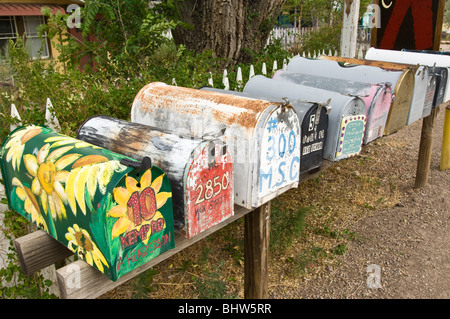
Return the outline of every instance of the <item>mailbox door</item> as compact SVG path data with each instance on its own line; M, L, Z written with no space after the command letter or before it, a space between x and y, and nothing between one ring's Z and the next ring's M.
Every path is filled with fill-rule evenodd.
M429 116L433 107L433 104L435 100L437 84L436 80L436 76L433 74L431 72L428 81L428 83L425 100L423 109L422 118Z
M427 95L427 91L429 86L429 71L428 67L424 66L420 66L417 70L415 74L415 83L412 101L411 100L411 105L407 120L406 125L409 125L422 118L422 115L424 111L425 101Z
M121 163L125 160L138 164L130 158L73 138L56 133L46 127L31 125L15 129L5 140L0 151L2 175L5 182L9 204L12 208L74 252L82 259L112 280L116 280L125 273L139 266L163 252L174 247L173 234L173 224L170 183L161 170L155 166L140 170ZM148 248L146 255L129 261L127 256L144 246ZM157 179L159 185L156 190L151 182ZM141 236L130 242L130 238L136 234ZM158 247L147 247L157 242L161 242ZM135 186L139 181L142 186Z
M191 238L230 217L233 216L234 210L233 164L230 152L225 145L206 142L200 153L192 155L193 159L187 169L184 178L184 189L186 208L184 226L181 231L185 237Z
M292 107L273 107L259 124L257 131L257 139L260 151L257 155L256 161L256 166L253 172L253 195L254 200L253 205L257 207L274 198L283 192L287 190L298 186L300 171L300 125L298 117Z
M384 135L384 132L387 120L392 103L393 99L393 92L391 87L383 86L378 88L376 92L372 103L368 111L367 116L367 122L366 133L364 139L364 143L367 144Z
M438 68L433 68L433 73L436 77L436 88L435 97L433 103L433 108L438 106L442 104L445 100L446 90L448 78L448 69L446 68L440 67Z
M313 104L313 105L302 103L294 103L294 107L296 110L302 124L301 131L302 132L301 139L301 156L300 173L308 172L321 166L328 132L328 116L326 108L319 104Z

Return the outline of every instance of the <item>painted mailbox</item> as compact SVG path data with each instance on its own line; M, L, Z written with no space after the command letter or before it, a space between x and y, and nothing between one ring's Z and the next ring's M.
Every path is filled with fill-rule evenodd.
M426 53L421 52L399 51L378 49L374 48L370 48L366 54L366 59L382 61L415 64L425 65L433 69L443 68L447 69L444 76L448 76L448 72L448 68L450 68L450 56L442 54ZM445 87L445 94L443 102L450 100L450 82L445 79L446 86ZM439 95L440 91L437 91Z
M301 125L300 154L301 154L300 167L300 174L302 174L313 170L321 166L323 161L324 146L325 146L328 128L328 115L331 109L328 104L314 103L305 102L298 100L292 100L290 103L298 115ZM265 97L254 94L204 87L200 89L209 91L241 96L251 98L255 98L270 101L283 103L284 99L275 97Z
M163 83L155 82L147 85L138 93L133 103L131 114L132 122L158 127L163 127L176 134L204 139L209 136L219 137L227 144L233 157L234 169L234 186L235 204L250 209L258 207L289 189L298 186L300 161L300 125L299 120L291 105L287 103L278 103L218 93L167 85Z
M287 72L288 71L280 70L274 74L273 79L280 80L302 85L326 90L336 92L347 95L360 97L366 103L366 129L364 139L364 145L384 135L384 130L389 112L393 99L392 83L386 83L372 84L361 82L340 79L336 79L322 76L304 74Z
M292 59L288 65L287 71L294 73L317 75L339 79L358 81L375 84L390 82L394 90L394 100L390 108L384 131L385 135L393 133L406 126L407 119L412 100L415 77L415 70L410 68L402 70L389 70L374 66L356 65L344 65L335 61L314 59L308 59L297 56Z
M78 130L79 139L141 161L145 156L151 156L153 164L163 169L171 182L173 197L173 209L175 230L179 230L186 238L191 238L232 216L234 212L233 173L233 164L230 152L227 145L218 140L205 141L198 139L185 138L144 125L104 116L96 116L86 121Z
M130 158L73 138L56 133L46 127L31 125L17 128L3 142L0 152L2 174L10 207L73 251L79 257L114 281L123 275L140 266L164 252L174 247L171 185L165 173L159 167L148 165L148 161L138 162Z
M254 94L263 94L272 95L278 97L286 97L292 100L298 99L326 104L322 101L328 101L331 108L329 115L328 133L324 150L324 158L333 161L338 161L353 156L358 155L362 149L366 123L366 107L364 101L357 97L346 96L339 93L329 91L300 85L288 82L270 79L260 75L250 78L244 89L244 92Z

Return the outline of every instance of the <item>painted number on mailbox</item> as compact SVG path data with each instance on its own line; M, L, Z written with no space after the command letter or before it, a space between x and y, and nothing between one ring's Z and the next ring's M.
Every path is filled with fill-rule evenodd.
M234 210L233 185L233 166L230 154L218 145L215 148L214 164L208 163L208 150L206 147L191 167L187 179L188 201L187 203L188 207L185 218L185 232L188 238L190 238L215 225L227 218L233 215Z
M261 152L259 178L259 198L263 197L299 180L300 158L300 131L297 117L288 115L280 109L279 109L271 115L264 128L261 145Z

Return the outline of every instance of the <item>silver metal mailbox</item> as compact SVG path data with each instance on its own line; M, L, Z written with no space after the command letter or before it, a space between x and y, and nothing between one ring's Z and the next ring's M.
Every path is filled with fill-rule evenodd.
M352 96L360 97L366 103L366 118L367 124L364 139L364 145L384 135L384 131L389 112L393 99L393 91L391 83L384 83L374 84L333 78L321 76L289 72L283 70L279 70L274 74L273 79L286 81L301 85L313 87Z
M374 84L390 82L394 90L395 99L391 105L387 121L386 122L384 134L390 134L395 132L404 127L406 123L411 105L414 87L415 76L415 69L410 68L406 68L402 70L389 70L378 67L361 65L343 65L335 61L314 59L308 59L297 56L290 61L287 67L287 71L294 73L309 74L354 81L359 81Z
M364 102L361 98L346 96L339 93L324 90L300 85L288 82L275 80L258 75L250 79L244 88L244 92L255 94L263 94L280 97L286 97L292 100L298 99L306 101L317 102L323 104L328 100L331 108L329 116L328 134L324 150L324 157L329 160L336 161L357 155L361 152L366 123L366 107Z
M157 82L149 84L138 93L133 103L131 114L131 121L156 127L162 127L176 134L204 139L208 136L219 136L229 146L234 162L234 171L235 203L248 209L253 209L265 203L291 188L298 187L300 160L300 122L292 106L285 102L279 103L187 88L172 86Z
M234 211L233 186L233 165L230 152L225 144L218 140L205 141L198 139L183 138L148 126L104 116L96 116L85 121L78 130L78 139L139 160L149 156L154 164L164 168L172 186L174 225L185 237L190 238L232 216Z
M437 67L438 68L450 68L450 55L427 53L417 52L401 51L378 49L374 48L370 48L367 52L365 58L372 60L385 61L401 63L416 64L425 65L431 68ZM444 102L450 100L450 83L447 81L445 92Z
M301 151L300 166L300 175L320 167L323 161L324 145L325 147L328 128L328 115L332 108L327 104L304 102L300 100L294 100L289 102L296 112L299 118L301 126L301 141L300 147ZM201 90L205 90L215 92L265 100L280 103L285 102L282 98L262 96L255 94L206 87L202 87Z

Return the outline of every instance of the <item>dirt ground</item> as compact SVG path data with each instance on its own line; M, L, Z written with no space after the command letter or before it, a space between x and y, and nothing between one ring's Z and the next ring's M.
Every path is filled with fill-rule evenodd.
M383 138L385 145L392 145L392 148L385 149L385 157L384 174L398 175L398 203L386 209L376 209L351 225L351 230L360 235L358 239L348 242L346 253L338 257L338 261L324 272L313 278L302 282L293 298L374 298L427 299L450 298L450 253L450 171L439 171L442 142L442 136L445 110L442 108L436 123L430 176L428 185L421 189L414 189L415 174L422 120L417 122L394 134ZM377 274L367 272L374 269L379 269ZM368 281L376 284L369 288ZM369 279L379 278L378 282Z

